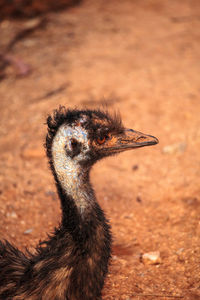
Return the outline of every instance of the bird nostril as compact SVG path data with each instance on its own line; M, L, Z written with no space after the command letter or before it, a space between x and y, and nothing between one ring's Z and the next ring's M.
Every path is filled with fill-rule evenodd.
M136 138L136 142L141 142L147 139L146 138L145 136L144 136L138 136L140 137Z

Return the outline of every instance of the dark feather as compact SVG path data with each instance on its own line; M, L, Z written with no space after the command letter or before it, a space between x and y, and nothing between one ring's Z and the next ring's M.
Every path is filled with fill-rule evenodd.
M73 199L62 189L53 165L51 149L53 140L60 126L65 123L73 125L82 117L85 121L83 125L88 132L90 138L95 135L100 127L119 132L123 130L121 120L118 115L111 117L107 112L103 112L99 110L66 110L63 106L54 111L53 115L47 118L48 131L46 139L46 148L52 170L55 178L59 196L61 201L62 211L62 217L61 224L47 240L39 244L34 255L28 253L27 256L7 242L0 242L0 300L44 300L48 299L55 300L100 300L105 277L108 270L108 265L111 253L111 240L110 227L100 207L96 201L92 188L89 182L89 176L86 172L85 181L89 194L93 200L93 206L91 211L83 218L78 211ZM83 117L85 114L87 118Z

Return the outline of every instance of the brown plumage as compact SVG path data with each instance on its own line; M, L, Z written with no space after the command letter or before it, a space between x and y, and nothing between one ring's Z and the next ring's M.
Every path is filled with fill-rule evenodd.
M38 246L34 255L30 254L25 255L20 251L7 242L0 242L0 299L5 300L65 300L100 300L105 277L107 273L109 261L111 254L111 238L110 227L97 201L89 179L89 173L92 165L101 158L133 148L156 144L158 140L154 137L124 128L118 114L112 117L106 112L98 110L67 110L63 106L47 118L48 131L46 139L46 148L50 166L54 176L61 203L62 213L61 224L49 238Z

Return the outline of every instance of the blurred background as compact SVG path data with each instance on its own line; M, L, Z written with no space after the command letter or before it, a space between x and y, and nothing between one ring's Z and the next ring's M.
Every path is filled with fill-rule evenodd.
M45 122L47 115L60 105L82 108L96 108L106 101L109 111L120 110L124 126L157 136L160 141L159 145L125 153L98 163L92 172L91 176L99 201L111 223L114 237L113 254L110 270L103 293L103 299L177 299L200 299L200 252L199 248L200 218L200 104L199 100L200 84L200 0L109 0L57 0L0 0L0 215L0 239L7 239L22 249L28 247L31 251L40 239L46 238L46 232L51 232L60 221L60 208L52 176L49 169L43 146L46 130ZM155 250L159 256L156 263L144 260L143 255Z

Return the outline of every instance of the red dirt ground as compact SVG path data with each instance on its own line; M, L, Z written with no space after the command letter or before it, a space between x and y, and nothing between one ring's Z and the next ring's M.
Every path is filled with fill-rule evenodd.
M80 5L58 13L48 13L46 24L15 44L10 54L31 66L32 72L23 78L19 76L12 64L6 68L3 79L0 83L1 118L0 123L0 239L7 239L23 250L27 246L30 250L58 224L60 217L60 210L53 179L48 167L43 144L46 131L45 120L47 115L60 104L70 107L98 107L105 98L110 110L119 109L125 126L157 136L160 141L159 145L127 152L115 157L104 160L95 166L91 175L98 199L111 223L114 238L113 257L103 293L103 300L119 299L130 300L177 299L200 300L200 188L199 184L200 170L200 104L199 100L200 84L200 2L196 0L133 0L126 1L85 0ZM2 50L16 34L37 20L5 20L0 23L1 39ZM142 253L159 250L161 257L161 263L154 265L144 264L141 260Z

